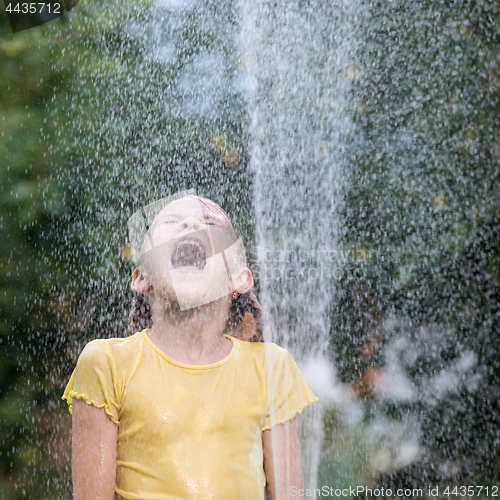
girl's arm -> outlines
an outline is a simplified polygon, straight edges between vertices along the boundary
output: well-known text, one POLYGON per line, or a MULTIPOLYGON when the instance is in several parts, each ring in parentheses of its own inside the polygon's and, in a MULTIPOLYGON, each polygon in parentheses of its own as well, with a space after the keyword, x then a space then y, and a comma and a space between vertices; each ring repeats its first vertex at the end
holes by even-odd
POLYGON ((72 410, 72 467, 74 500, 114 500, 116 479, 117 459, 117 446, 118 426, 112 421, 103 408, 98 408, 81 400, 74 399, 72 410))
POLYGON ((266 479, 267 500, 287 500, 291 498, 296 498, 298 490, 303 488, 303 478, 302 461, 299 438, 297 417, 282 423, 262 432, 264 461, 264 468, 266 479))

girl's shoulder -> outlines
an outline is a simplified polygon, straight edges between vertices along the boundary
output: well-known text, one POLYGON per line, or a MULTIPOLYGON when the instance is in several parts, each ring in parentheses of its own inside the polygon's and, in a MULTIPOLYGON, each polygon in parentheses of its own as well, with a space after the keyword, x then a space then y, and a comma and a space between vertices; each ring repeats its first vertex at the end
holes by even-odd
POLYGON ((280 359, 290 356, 289 351, 271 342, 249 342, 235 339, 240 349, 244 355, 252 357, 260 364, 261 363, 276 365, 280 359))
POLYGON ((143 340, 142 331, 125 338, 100 338, 89 341, 85 346, 80 355, 79 359, 99 361, 116 361, 123 362, 132 357, 140 350, 139 347, 143 340))

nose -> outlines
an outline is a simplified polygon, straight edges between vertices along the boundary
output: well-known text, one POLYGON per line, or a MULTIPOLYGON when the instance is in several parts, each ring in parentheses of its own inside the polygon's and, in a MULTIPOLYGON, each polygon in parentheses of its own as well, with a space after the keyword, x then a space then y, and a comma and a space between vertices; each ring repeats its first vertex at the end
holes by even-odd
POLYGON ((196 230, 200 229, 201 225, 199 220, 193 217, 189 216, 182 221, 181 225, 182 229, 187 229, 192 228, 190 229, 196 230))

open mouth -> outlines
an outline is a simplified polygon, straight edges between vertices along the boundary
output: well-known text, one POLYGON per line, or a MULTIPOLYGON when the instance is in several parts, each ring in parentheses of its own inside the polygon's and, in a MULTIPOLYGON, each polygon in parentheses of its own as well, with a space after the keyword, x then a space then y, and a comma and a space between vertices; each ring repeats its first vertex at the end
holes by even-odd
POLYGON ((196 270, 202 270, 205 268, 207 261, 207 254, 204 245, 197 239, 187 237, 178 242, 175 247, 171 259, 172 267, 177 270, 184 268, 190 268, 196 270))

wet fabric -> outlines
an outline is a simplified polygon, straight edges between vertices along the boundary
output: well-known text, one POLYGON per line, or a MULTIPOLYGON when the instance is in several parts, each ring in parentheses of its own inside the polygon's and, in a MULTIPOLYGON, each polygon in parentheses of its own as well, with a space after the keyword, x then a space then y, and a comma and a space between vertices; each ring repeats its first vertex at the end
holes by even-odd
POLYGON ((127 338, 99 339, 89 342, 82 351, 62 398, 71 406, 75 397, 103 409, 118 426, 118 463, 116 492, 125 499, 178 500, 263 500, 265 481, 263 466, 262 431, 290 419, 317 400, 288 351, 272 343, 249 343, 227 336, 234 344, 227 358, 213 364, 196 366, 180 363, 170 358, 154 344, 145 330, 127 338))

